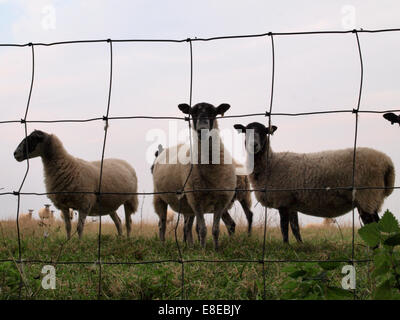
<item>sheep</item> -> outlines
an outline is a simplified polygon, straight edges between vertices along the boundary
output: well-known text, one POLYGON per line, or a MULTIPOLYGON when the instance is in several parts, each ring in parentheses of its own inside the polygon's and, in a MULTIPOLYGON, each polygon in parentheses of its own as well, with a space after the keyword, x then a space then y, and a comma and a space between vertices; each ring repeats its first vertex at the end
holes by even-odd
MULTIPOLYGON (((249 181, 247 175, 236 175, 237 181, 235 195, 231 202, 228 211, 234 205, 235 200, 239 201, 245 213, 248 223, 248 233, 250 236, 252 226, 253 212, 250 210, 251 206, 251 198, 250 191, 248 191, 250 187, 249 181), (239 191, 244 190, 246 191, 239 191)), ((227 211, 221 217, 227 228, 229 235, 234 234, 236 224, 227 211)), ((159 144, 158 149, 155 153, 155 159, 151 167, 151 173, 153 173, 154 168, 154 164, 159 154, 164 150, 161 144, 160 146, 159 144)), ((194 224, 193 223, 194 216, 187 216, 187 214, 184 218, 184 223, 194 224)), ((167 224, 169 217, 168 219, 170 213, 173 218, 173 211, 169 210, 167 212, 167 224)), ((186 242, 188 234, 184 233, 184 241, 186 242)), ((196 230, 199 238, 199 230, 196 223, 196 230)), ((234 162, 234 163, 238 168, 240 166, 234 162)), ((188 232, 192 232, 189 229, 188 232)))
POLYGON ((246 134, 245 140, 247 152, 254 154, 254 170, 249 176, 251 183, 255 189, 292 189, 292 191, 255 192, 256 199, 264 206, 278 209, 281 216, 281 226, 284 242, 288 242, 288 223, 291 213, 298 211, 308 215, 329 218, 333 218, 343 215, 356 207, 364 224, 380 220, 378 214, 385 198, 392 193, 395 177, 395 170, 392 160, 385 154, 370 148, 356 148, 355 175, 354 187, 368 187, 366 188, 351 190, 353 173, 353 148, 312 153, 273 152, 269 144, 270 135, 277 130, 276 125, 268 128, 261 124, 255 122, 245 126, 237 124, 233 127, 243 134, 248 130, 252 130, 254 134, 253 140, 250 134, 246 134), (326 188, 326 190, 294 190, 306 188, 326 188), (269 158, 267 167, 267 153, 269 158))
POLYGON ((31 221, 33 218, 33 212, 34 210, 29 208, 28 213, 23 213, 21 214, 19 219, 25 221, 31 221))
MULTIPOLYGON (((222 104, 216 107, 208 103, 199 103, 192 107, 187 104, 181 104, 177 107, 184 113, 192 116, 194 142, 193 146, 194 154, 190 154, 190 150, 183 144, 163 150, 154 163, 153 172, 154 192, 153 205, 160 219, 159 224, 159 235, 161 241, 165 242, 166 214, 168 205, 175 211, 190 216, 195 216, 197 220, 201 245, 204 249, 207 230, 203 214, 213 212, 213 223, 212 232, 215 250, 219 249, 218 239, 219 235, 219 225, 221 217, 231 203, 236 185, 235 167, 231 160, 230 155, 223 145, 220 136, 216 116, 222 115, 230 108, 230 104, 222 104), (171 161, 172 155, 183 155, 192 160, 187 163, 183 161, 171 161), (214 160, 209 164, 211 153, 207 159, 207 153, 210 149, 214 160), (218 191, 207 191, 203 189, 218 189, 218 191), (206 148, 211 139, 213 143, 208 145, 208 151, 206 148), (204 191, 194 191, 201 189, 204 191)), ((184 225, 185 233, 193 227, 189 224, 184 225)), ((188 238, 189 243, 193 245, 193 237, 188 238)))
POLYGON ((323 225, 328 226, 330 226, 334 224, 335 223, 335 219, 333 218, 325 218, 323 222, 323 225))
POLYGON ((40 224, 43 225, 48 225, 50 226, 54 221, 54 217, 53 210, 50 210, 50 204, 45 204, 43 208, 39 209, 38 213, 40 220, 40 224))
POLYGON ((174 221, 174 212, 171 210, 167 210, 166 217, 166 222, 168 225, 172 225, 174 221))
POLYGON ((119 206, 124 205, 126 221, 127 236, 129 237, 131 229, 131 214, 136 212, 138 204, 137 191, 137 179, 135 171, 126 161, 118 159, 104 159, 103 164, 101 192, 105 194, 98 194, 101 161, 89 162, 72 156, 65 149, 62 143, 56 135, 37 130, 34 130, 27 138, 23 139, 14 152, 15 159, 20 162, 28 158, 41 157, 44 169, 45 185, 48 196, 57 208, 63 212, 68 240, 71 235, 71 222, 68 216, 69 208, 79 211, 79 219, 77 227, 78 237, 82 237, 86 216, 110 215, 117 227, 118 233, 122 234, 121 222, 116 212, 119 206))

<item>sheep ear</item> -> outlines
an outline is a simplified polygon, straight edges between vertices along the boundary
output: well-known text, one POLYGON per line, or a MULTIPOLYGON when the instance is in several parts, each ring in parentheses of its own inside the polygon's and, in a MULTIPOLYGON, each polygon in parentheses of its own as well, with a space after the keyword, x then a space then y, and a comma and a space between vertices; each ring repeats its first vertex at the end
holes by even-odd
POLYGON ((266 128, 266 133, 269 134, 273 135, 276 130, 277 130, 277 126, 272 126, 270 131, 269 128, 266 128))
POLYGON ((179 104, 178 107, 184 114, 190 114, 191 107, 187 104, 185 103, 183 104, 179 104))
POLYGON ((36 130, 32 132, 31 135, 33 137, 38 141, 43 141, 45 137, 45 133, 39 130, 36 130))
POLYGON ((225 103, 221 104, 216 108, 216 110, 217 114, 220 114, 222 117, 226 111, 230 108, 230 105, 225 103))
POLYGON ((235 124, 234 127, 239 133, 245 133, 246 131, 246 127, 240 124, 235 124))
POLYGON ((393 113, 387 113, 382 116, 387 120, 391 122, 391 124, 393 124, 397 122, 399 122, 400 125, 399 118, 399 116, 398 116, 393 113))

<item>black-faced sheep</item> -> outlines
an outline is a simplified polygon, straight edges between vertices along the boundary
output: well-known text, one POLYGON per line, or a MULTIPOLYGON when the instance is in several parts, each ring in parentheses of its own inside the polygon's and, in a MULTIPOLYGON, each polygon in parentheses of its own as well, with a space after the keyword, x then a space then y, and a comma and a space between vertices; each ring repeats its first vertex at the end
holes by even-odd
MULTIPOLYGON (((385 198, 392 193, 395 177, 394 166, 391 159, 383 153, 370 148, 356 148, 354 188, 363 187, 352 192, 353 162, 353 148, 312 153, 273 152, 271 148, 267 148, 269 136, 278 128, 274 125, 270 129, 259 123, 251 123, 245 127, 239 124, 234 126, 239 132, 246 133, 254 132, 254 139, 251 138, 251 134, 246 134, 246 148, 248 153, 254 153, 254 170, 249 176, 251 183, 255 189, 291 189, 291 191, 272 191, 267 193, 255 191, 256 199, 265 206, 278 209, 282 216, 291 212, 298 211, 308 215, 329 218, 341 216, 356 207, 364 223, 368 223, 380 220, 378 214, 385 198), (326 190, 295 190, 307 188, 323 188, 326 190), (269 158, 267 167, 267 153, 269 158)), ((282 233, 288 228, 281 225, 282 233)), ((283 234, 285 240, 287 235, 283 234)))
POLYGON ((131 214, 137 211, 138 199, 136 194, 130 194, 137 192, 137 179, 135 171, 126 161, 118 159, 104 159, 103 166, 101 192, 106 194, 98 195, 101 161, 90 162, 71 156, 64 148, 62 143, 55 135, 35 130, 19 144, 14 153, 15 159, 20 162, 28 158, 42 157, 46 189, 49 197, 57 208, 63 211, 68 239, 71 234, 71 222, 68 216, 70 208, 79 211, 79 219, 77 227, 78 234, 81 239, 86 217, 110 214, 118 228, 120 221, 115 211, 124 204, 127 234, 129 238, 131 227, 131 214), (63 192, 53 194, 55 192, 63 192))
MULTIPOLYGON (((222 104, 217 107, 207 103, 200 103, 192 107, 186 104, 179 104, 179 108, 183 113, 192 115, 192 122, 194 139, 193 148, 194 152, 190 155, 190 149, 183 144, 163 150, 155 162, 153 170, 154 192, 169 192, 155 194, 153 200, 154 208, 160 219, 159 224, 159 233, 161 241, 165 241, 166 214, 168 205, 175 211, 187 215, 195 216, 199 227, 200 243, 204 248, 207 231, 204 218, 205 213, 213 212, 213 224, 212 231, 215 249, 218 249, 219 226, 221 217, 230 205, 235 192, 236 182, 235 167, 229 154, 220 139, 216 116, 222 115, 231 107, 227 104, 222 104), (185 162, 180 159, 182 155, 190 160, 185 162), (217 189, 222 191, 209 190, 204 189, 217 189), (174 155, 179 155, 175 160, 174 155)), ((189 243, 193 243, 193 237, 188 239, 189 243)))

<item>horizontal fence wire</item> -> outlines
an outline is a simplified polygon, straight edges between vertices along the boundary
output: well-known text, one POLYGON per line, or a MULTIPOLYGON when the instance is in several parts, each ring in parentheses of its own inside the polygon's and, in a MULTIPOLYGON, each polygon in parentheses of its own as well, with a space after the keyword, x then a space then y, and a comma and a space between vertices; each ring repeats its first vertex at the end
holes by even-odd
MULTIPOLYGON (((359 33, 376 33, 399 32, 400 28, 391 29, 367 30, 315 31, 285 32, 272 32, 257 34, 224 36, 205 38, 167 39, 108 39, 64 41, 47 43, 38 42, 21 44, 5 43, 0 43, 0 47, 31 47, 31 56, 32 66, 30 87, 24 117, 18 120, 1 120, 0 124, 12 124, 19 123, 24 126, 25 139, 28 135, 28 123, 84 123, 96 121, 106 121, 104 136, 102 148, 99 185, 97 191, 53 192, 22 192, 29 170, 29 159, 27 159, 25 174, 17 191, 1 191, 0 196, 12 195, 17 197, 17 212, 16 219, 18 242, 18 258, 0 259, 0 263, 12 262, 16 263, 20 276, 19 297, 25 284, 22 276, 24 264, 98 265, 99 269, 98 290, 98 299, 102 299, 102 265, 137 265, 171 263, 181 264, 181 298, 185 300, 185 264, 192 263, 256 263, 262 265, 263 288, 263 299, 266 299, 266 263, 295 263, 340 262, 353 264, 358 263, 368 263, 372 259, 356 259, 354 250, 355 244, 354 194, 355 190, 375 189, 399 189, 400 185, 388 188, 377 186, 355 186, 356 158, 359 113, 379 114, 391 112, 400 112, 400 108, 385 110, 360 110, 364 74, 364 70, 361 47, 359 37, 359 33), (190 69, 189 106, 192 106, 193 82, 193 42, 200 42, 235 39, 255 38, 270 37, 272 53, 272 73, 269 102, 266 113, 253 113, 223 116, 226 118, 239 118, 259 116, 268 117, 268 126, 271 127, 272 116, 286 116, 290 117, 347 113, 355 114, 355 126, 353 154, 352 184, 348 186, 324 187, 316 188, 298 187, 277 189, 272 188, 226 189, 197 189, 189 190, 185 188, 193 169, 193 161, 191 161, 191 167, 182 189, 160 192, 122 192, 114 193, 101 191, 101 184, 103 172, 103 164, 107 140, 107 132, 109 121, 120 120, 145 119, 150 120, 180 120, 188 122, 190 153, 192 158, 191 115, 187 117, 138 115, 126 116, 110 116, 113 69, 113 43, 147 42, 158 43, 188 43, 190 55, 190 69), (184 260, 177 236, 177 230, 181 213, 179 209, 177 222, 175 226, 175 241, 179 259, 173 259, 146 261, 103 261, 101 255, 101 224, 101 215, 99 220, 97 261, 64 261, 59 259, 64 245, 68 240, 63 243, 56 259, 44 260, 37 259, 25 260, 22 253, 19 219, 21 196, 40 196, 56 194, 95 194, 98 202, 103 195, 142 195, 175 194, 180 195, 179 208, 184 194, 207 191, 234 191, 263 192, 267 198, 269 192, 312 192, 323 191, 328 192, 336 190, 346 190, 353 193, 352 226, 352 251, 350 259, 334 260, 315 260, 289 259, 275 260, 266 258, 267 207, 264 212, 262 256, 259 260, 249 259, 233 259, 223 260, 201 259, 190 259, 184 260), (314 35, 335 35, 351 34, 355 35, 360 62, 360 84, 355 107, 343 108, 336 110, 330 110, 294 113, 286 113, 272 112, 273 106, 275 70, 275 54, 274 37, 279 36, 314 35), (35 78, 35 47, 80 44, 90 44, 92 43, 108 43, 110 52, 110 63, 109 86, 106 113, 102 116, 85 119, 66 119, 36 120, 28 119, 28 115, 35 78)), ((267 166, 270 159, 267 151, 267 166)), ((267 147, 270 141, 268 133, 267 140, 267 147)), ((353 290, 355 300, 357 290, 353 290)), ((27 154, 29 147, 27 142, 26 147, 27 154)))

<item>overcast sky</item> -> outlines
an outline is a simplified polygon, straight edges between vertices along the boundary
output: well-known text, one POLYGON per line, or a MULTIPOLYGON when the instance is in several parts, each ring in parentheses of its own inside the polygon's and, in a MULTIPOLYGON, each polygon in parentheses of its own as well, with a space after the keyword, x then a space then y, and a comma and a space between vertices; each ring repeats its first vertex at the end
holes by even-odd
MULTIPOLYGON (((48 42, 69 40, 142 38, 151 39, 179 39, 269 32, 400 28, 400 2, 394 1, 345 1, 147 1, 56 1, 0 0, 0 43, 48 42)), ((276 73, 273 112, 301 112, 352 109, 357 105, 360 76, 360 67, 355 34, 340 35, 275 36, 276 73)), ((28 120, 79 119, 100 117, 106 114, 109 79, 109 48, 107 43, 35 47, 35 78, 28 120)), ((188 43, 132 43, 113 43, 114 69, 110 116, 150 115, 155 116, 182 116, 176 105, 189 101, 190 60, 188 43)), ((269 103, 271 80, 271 43, 269 37, 193 43, 194 65, 193 102, 229 103, 232 107, 225 115, 266 112, 269 103)), ((400 109, 400 32, 359 35, 364 61, 364 86, 360 110, 377 110, 400 109)), ((354 140, 355 116, 347 113, 298 117, 275 116, 271 121, 279 128, 272 140, 273 151, 311 152, 352 147, 354 140)), ((149 140, 149 131, 160 128, 168 139, 172 133, 169 128, 186 129, 184 121, 150 120, 111 120, 107 140, 106 157, 121 158, 131 163, 137 171, 140 191, 152 192, 153 188, 149 162, 145 156, 154 153, 154 141, 149 140)), ((31 48, 0 47, 0 121, 22 119, 25 112, 31 77, 31 48)), ((28 133, 35 129, 57 134, 72 155, 88 160, 100 160, 104 133, 102 121, 80 124, 28 124, 28 133)), ((397 168, 400 163, 400 154, 398 146, 400 127, 391 125, 379 115, 360 114, 358 145, 375 148, 389 155, 397 168)), ((0 156, 2 160, 0 187, 7 191, 18 190, 26 169, 26 162, 18 163, 13 157, 13 151, 24 136, 24 127, 20 124, 0 124, 0 156)), ((45 192, 42 161, 34 158, 30 163, 30 170, 22 192, 45 192)), ((13 218, 16 214, 16 196, 1 196, 0 218, 13 218)), ((49 201, 46 196, 22 196, 21 211, 25 212, 30 208, 37 210, 49 201)), ((219 128, 231 130, 234 123, 267 122, 267 117, 220 119, 219 128)), ((156 220, 151 196, 140 197, 143 219, 156 220)), ((394 191, 384 204, 383 209, 390 208, 399 218, 400 208, 398 200, 400 191, 394 191)), ((299 214, 302 224, 322 220, 299 214)), ((255 207, 256 221, 262 218, 262 206, 255 207)), ((238 205, 233 211, 237 218, 243 216, 238 205)), ((351 222, 351 213, 339 220, 351 222)), ((271 216, 276 217, 276 211, 270 210, 271 216)), ((134 221, 141 219, 138 212, 134 221)))

